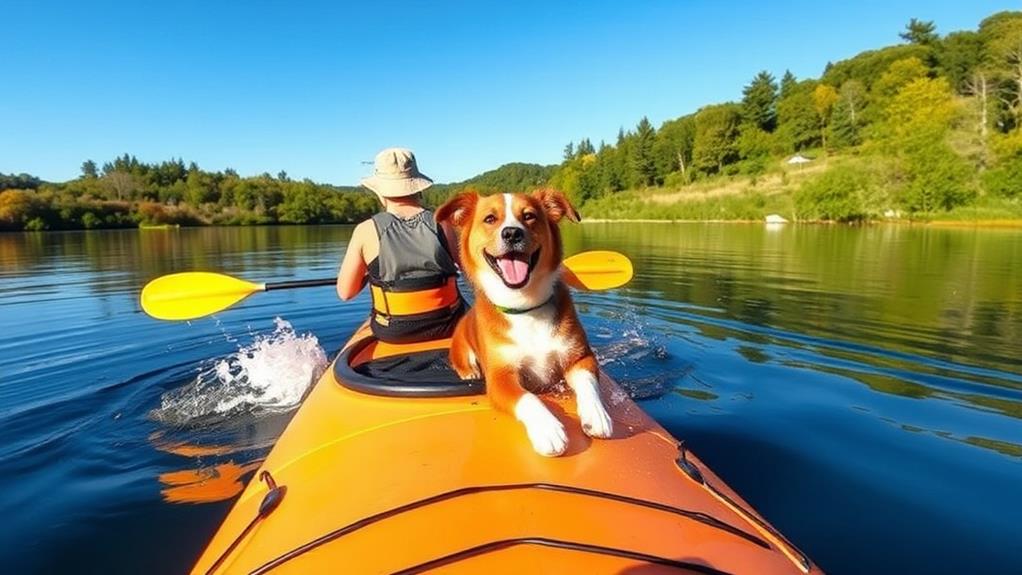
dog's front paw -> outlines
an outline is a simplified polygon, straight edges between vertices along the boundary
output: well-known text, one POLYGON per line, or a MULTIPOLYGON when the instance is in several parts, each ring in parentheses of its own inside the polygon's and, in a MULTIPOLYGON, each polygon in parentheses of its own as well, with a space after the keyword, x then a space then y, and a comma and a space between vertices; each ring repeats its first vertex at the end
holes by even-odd
POLYGON ((608 438, 612 436, 613 432, 613 424, 610 416, 597 395, 586 401, 579 401, 578 408, 580 418, 583 430, 588 436, 598 438, 608 438))
POLYGON ((523 424, 534 449, 540 455, 551 457, 563 454, 567 447, 567 435, 563 425, 546 407, 539 398, 530 393, 526 393, 519 400, 515 408, 515 415, 523 424))
POLYGON ((477 369, 469 368, 461 368, 452 366, 456 374, 463 380, 475 380, 482 379, 482 375, 477 369))
POLYGON ((527 433, 535 451, 541 455, 549 457, 559 456, 564 453, 567 447, 567 436, 563 424, 553 415, 549 413, 549 418, 545 421, 526 426, 527 433))
POLYGON ((457 375, 463 380, 471 380, 482 379, 482 375, 477 358, 472 351, 468 351, 465 358, 459 361, 460 358, 452 356, 451 361, 452 367, 457 375))
POLYGON ((601 400, 598 382, 595 375, 590 372, 582 370, 576 370, 568 374, 567 381, 575 392, 578 413, 584 432, 591 437, 600 438, 608 438, 612 436, 613 430, 612 421, 601 400))

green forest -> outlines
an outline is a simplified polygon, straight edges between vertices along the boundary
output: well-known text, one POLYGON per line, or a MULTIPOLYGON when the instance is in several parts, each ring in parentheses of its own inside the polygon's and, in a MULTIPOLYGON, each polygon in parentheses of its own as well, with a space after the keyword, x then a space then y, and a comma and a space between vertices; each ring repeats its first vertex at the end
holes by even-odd
POLYGON ((934 23, 912 19, 900 34, 903 43, 859 54, 847 60, 828 64, 819 79, 799 79, 785 71, 778 80, 768 71, 760 72, 743 87, 741 101, 708 105, 691 114, 665 122, 657 129, 644 117, 632 131, 620 130, 616 143, 593 145, 588 138, 566 146, 564 161, 550 180, 584 207, 585 216, 601 218, 761 220, 769 212, 804 221, 854 221, 884 219, 1022 219, 1022 12, 1002 12, 985 19, 976 31, 958 31, 939 37, 934 23), (788 164, 797 155, 805 164, 788 164))
MULTIPOLYGON (((771 212, 799 221, 927 220, 938 219, 991 220, 1022 219, 1022 12, 1000 12, 982 21, 977 29, 939 35, 933 22, 912 19, 899 34, 903 42, 828 64, 820 78, 799 79, 786 70, 778 79, 769 70, 758 73, 743 88, 741 101, 712 104, 656 127, 645 117, 631 130, 620 129, 616 142, 594 145, 588 137, 566 145, 562 164, 552 166, 512 163, 463 182, 435 185, 425 195, 433 206, 460 189, 519 191, 546 184, 564 190, 589 218, 759 220, 771 212)), ((292 180, 285 172, 244 177, 229 169, 212 173, 178 159, 148 164, 126 154, 100 166, 90 159, 82 163, 80 177, 63 183, 46 182, 27 174, 0 175, 0 230, 44 230, 172 225, 219 225, 348 223, 363 219, 378 209, 373 196, 358 188, 292 180)))

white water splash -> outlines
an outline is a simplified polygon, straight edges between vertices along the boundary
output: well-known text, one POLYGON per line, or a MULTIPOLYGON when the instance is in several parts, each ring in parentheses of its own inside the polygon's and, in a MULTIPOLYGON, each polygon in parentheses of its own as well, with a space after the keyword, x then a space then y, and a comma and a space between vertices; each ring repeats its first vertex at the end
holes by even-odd
POLYGON ((669 355, 665 346, 660 340, 660 335, 647 333, 645 324, 634 321, 619 332, 608 327, 593 334, 598 344, 593 347, 599 364, 604 367, 614 364, 628 366, 652 360, 662 361, 667 359, 669 355), (610 340, 605 342, 599 340, 610 340))
POLYGON ((161 397, 161 406, 151 414, 157 419, 180 424, 211 416, 227 416, 239 413, 288 411, 299 404, 307 388, 322 374, 328 363, 326 355, 315 336, 309 333, 297 335, 289 322, 278 317, 274 320, 275 330, 267 335, 257 335, 252 343, 238 347, 238 351, 226 357, 208 361, 202 366, 195 381, 181 388, 167 392, 161 397))
MULTIPOLYGON (((627 396, 633 399, 648 399, 661 396, 671 391, 690 373, 693 367, 691 363, 672 356, 664 342, 664 334, 632 308, 613 315, 610 323, 591 332, 594 351, 601 368, 612 375, 627 396)), ((610 397, 611 403, 616 405, 624 400, 621 396, 610 397)))

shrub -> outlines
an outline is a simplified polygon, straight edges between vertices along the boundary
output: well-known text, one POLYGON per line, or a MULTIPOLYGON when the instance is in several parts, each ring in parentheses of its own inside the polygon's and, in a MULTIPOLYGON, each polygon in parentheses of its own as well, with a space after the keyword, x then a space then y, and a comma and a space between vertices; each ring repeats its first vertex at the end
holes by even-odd
POLYGON ((81 220, 82 225, 87 229, 92 229, 100 227, 103 224, 102 219, 97 216, 91 211, 87 211, 82 215, 81 220))
POLYGON ((1022 197, 1022 156, 1007 161, 997 168, 987 171, 983 176, 983 185, 986 191, 992 195, 1005 198, 1022 197))
POLYGON ((690 172, 683 174, 679 171, 677 172, 672 172, 665 177, 663 185, 667 188, 679 188, 690 183, 691 179, 689 176, 690 172))
POLYGON ((1017 133, 993 139, 992 146, 998 160, 994 168, 983 175, 983 187, 992 195, 1008 198, 1022 197, 1022 133, 1017 133))
POLYGON ((968 186, 969 174, 969 165, 946 145, 938 142, 913 152, 905 160, 905 170, 908 181, 901 193, 901 202, 909 212, 925 212, 946 211, 966 203, 974 197, 974 191, 968 186))
POLYGON ((170 223, 168 215, 162 204, 156 203, 146 202, 139 205, 138 209, 138 213, 141 219, 141 223, 146 224, 165 224, 170 223))
POLYGON ((49 228, 48 224, 40 217, 35 217, 25 222, 24 226, 24 230, 29 231, 43 231, 49 228))
POLYGON ((827 220, 845 222, 865 220, 869 216, 863 199, 868 196, 871 183, 865 174, 851 166, 841 166, 830 169, 818 178, 805 182, 795 195, 795 206, 800 218, 814 220, 827 220))

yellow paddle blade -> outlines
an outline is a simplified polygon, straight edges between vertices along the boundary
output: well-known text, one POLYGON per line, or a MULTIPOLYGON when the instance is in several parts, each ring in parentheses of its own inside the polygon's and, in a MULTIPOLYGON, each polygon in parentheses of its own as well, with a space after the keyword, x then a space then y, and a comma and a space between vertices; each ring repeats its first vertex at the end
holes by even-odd
POLYGON ((166 320, 187 320, 202 317, 225 309, 255 292, 264 290, 265 285, 253 283, 222 274, 207 272, 185 272, 163 276, 151 281, 143 288, 140 298, 141 307, 147 314, 155 318, 166 320))
POLYGON ((633 276, 633 267, 631 262, 625 255, 611 251, 586 251, 567 258, 563 261, 564 272, 563 277, 568 285, 577 289, 594 290, 604 290, 616 288, 625 285, 633 276))

